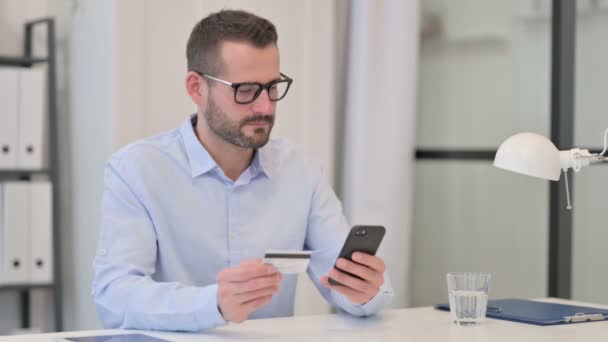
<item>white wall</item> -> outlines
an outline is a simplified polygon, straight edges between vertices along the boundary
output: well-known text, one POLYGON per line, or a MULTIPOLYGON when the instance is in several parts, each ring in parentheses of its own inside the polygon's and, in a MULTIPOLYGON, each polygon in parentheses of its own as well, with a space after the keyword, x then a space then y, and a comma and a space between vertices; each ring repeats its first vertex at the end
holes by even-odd
POLYGON ((546 297, 548 252, 548 184, 544 181, 496 169, 489 162, 419 161, 416 167, 416 178, 412 248, 412 306, 424 306, 447 302, 446 273, 462 271, 491 272, 490 298, 537 298, 546 297))
POLYGON ((190 0, 181 0, 179 6, 160 0, 116 1, 116 35, 113 42, 116 50, 116 73, 114 78, 116 102, 116 117, 115 126, 116 134, 113 146, 118 148, 130 142, 179 126, 185 117, 196 110, 185 92, 184 77, 186 70, 185 48, 190 31, 199 18, 197 11, 200 1, 190 0))
POLYGON ((65 330, 94 328, 99 326, 91 297, 92 262, 96 246, 100 215, 99 211, 103 186, 103 174, 105 162, 113 151, 115 135, 116 113, 115 90, 116 92, 115 37, 117 33, 115 25, 115 1, 105 1, 83 0, 79 2, 73 19, 70 73, 71 79, 71 100, 70 104, 71 122, 71 177, 63 180, 72 184, 71 203, 71 222, 69 236, 71 240, 67 243, 63 266, 66 274, 64 294, 65 300, 65 330))
MULTIPOLYGON (((608 194, 608 165, 588 167, 574 176, 573 207, 573 249, 572 296, 577 300, 608 304, 608 293, 604 290, 608 284, 608 272, 605 272, 605 263, 601 256, 608 239, 608 225, 605 219, 605 205, 608 194)), ((575 106, 576 117, 575 124, 575 146, 603 147, 602 135, 608 124, 608 112, 606 108, 606 80, 608 80, 608 69, 605 64, 608 59, 608 43, 605 38, 608 27, 608 2, 596 2, 604 6, 599 9, 591 7, 578 16, 576 40, 577 40, 575 89, 576 89, 575 106)))
POLYGON ((441 22, 442 30, 421 40, 417 142, 419 148, 462 148, 493 149, 514 132, 528 131, 544 134, 549 133, 550 35, 550 21, 541 19, 528 19, 523 12, 528 0, 502 1, 469 0, 456 2, 447 0, 426 0, 422 2, 422 13, 436 15, 441 22))
POLYGON ((351 2, 351 10, 349 49, 344 126, 344 162, 343 179, 344 209, 351 224, 378 224, 386 227, 386 235, 378 253, 386 263, 395 294, 392 306, 404 307, 409 305, 409 266, 412 211, 413 164, 415 147, 416 87, 418 56, 418 1, 388 0, 377 2, 361 0, 351 2))

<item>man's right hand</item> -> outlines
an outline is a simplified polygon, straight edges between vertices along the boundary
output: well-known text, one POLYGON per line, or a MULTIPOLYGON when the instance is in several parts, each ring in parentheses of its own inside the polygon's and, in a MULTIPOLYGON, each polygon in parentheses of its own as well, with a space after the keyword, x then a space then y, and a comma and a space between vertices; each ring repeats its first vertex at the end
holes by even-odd
POLYGON ((246 320, 253 311, 267 304, 278 290, 282 276, 274 266, 265 264, 261 259, 254 259, 252 260, 242 260, 239 266, 222 270, 217 276, 218 290, 218 306, 222 315, 224 320, 236 323, 240 323, 246 320))

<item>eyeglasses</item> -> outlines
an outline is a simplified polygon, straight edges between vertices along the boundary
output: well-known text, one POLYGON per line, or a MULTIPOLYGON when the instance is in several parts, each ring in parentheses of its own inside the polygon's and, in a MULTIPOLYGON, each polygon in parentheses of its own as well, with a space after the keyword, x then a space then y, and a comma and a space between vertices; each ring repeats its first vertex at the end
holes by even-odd
POLYGON ((270 101, 278 101, 284 98, 288 91, 293 80, 281 72, 280 74, 282 78, 263 84, 256 82, 251 82, 233 83, 196 71, 194 71, 202 77, 218 82, 231 87, 234 89, 234 99, 237 104, 248 104, 254 102, 259 96, 264 89, 266 89, 270 101))

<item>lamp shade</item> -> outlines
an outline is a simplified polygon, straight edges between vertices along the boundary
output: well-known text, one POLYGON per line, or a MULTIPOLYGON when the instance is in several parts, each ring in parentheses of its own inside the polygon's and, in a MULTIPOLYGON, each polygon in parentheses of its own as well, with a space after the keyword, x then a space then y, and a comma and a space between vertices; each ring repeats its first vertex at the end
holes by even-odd
POLYGON ((527 175, 555 181, 559 180, 561 171, 560 162, 560 152, 550 140, 541 135, 533 133, 519 133, 510 137, 502 143, 497 152, 494 161, 494 166, 507 170, 527 175))

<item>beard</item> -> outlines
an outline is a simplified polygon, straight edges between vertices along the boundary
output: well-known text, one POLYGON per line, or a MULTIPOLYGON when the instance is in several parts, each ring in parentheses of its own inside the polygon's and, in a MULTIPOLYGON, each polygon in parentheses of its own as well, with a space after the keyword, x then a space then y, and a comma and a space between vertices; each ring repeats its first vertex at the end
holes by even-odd
POLYGON ((209 128, 218 136, 224 140, 239 147, 257 149, 262 147, 267 143, 274 124, 274 115, 260 115, 252 114, 236 122, 230 120, 225 112, 219 108, 210 97, 208 105, 203 114, 209 128), (249 136, 245 135, 242 128, 249 123, 256 122, 268 122, 268 129, 262 127, 258 127, 254 129, 253 135, 249 136))

